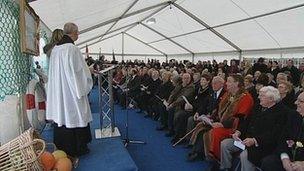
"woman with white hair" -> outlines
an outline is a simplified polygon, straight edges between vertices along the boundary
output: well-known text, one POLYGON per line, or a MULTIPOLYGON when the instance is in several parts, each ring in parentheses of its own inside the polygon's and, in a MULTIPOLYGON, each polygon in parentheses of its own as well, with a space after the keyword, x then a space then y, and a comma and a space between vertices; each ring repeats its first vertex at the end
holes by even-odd
POLYGON ((280 101, 280 95, 279 90, 271 86, 267 86, 260 89, 259 93, 259 97, 260 103, 254 109, 252 114, 245 121, 241 123, 236 131, 232 134, 232 138, 223 140, 221 143, 221 169, 227 169, 231 168, 232 153, 239 151, 241 151, 238 147, 234 146, 234 141, 239 141, 246 146, 245 150, 241 152, 240 156, 241 162, 241 171, 255 171, 256 166, 260 166, 262 158, 272 153, 280 142, 281 135, 283 130, 283 126, 286 122, 289 109, 283 105, 280 101))

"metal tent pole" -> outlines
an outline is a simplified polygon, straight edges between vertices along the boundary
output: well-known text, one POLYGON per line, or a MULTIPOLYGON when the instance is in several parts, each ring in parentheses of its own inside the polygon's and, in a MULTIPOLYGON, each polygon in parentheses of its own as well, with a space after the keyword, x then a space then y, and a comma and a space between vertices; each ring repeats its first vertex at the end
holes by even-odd
POLYGON ((124 61, 124 32, 122 32, 122 61, 124 61))

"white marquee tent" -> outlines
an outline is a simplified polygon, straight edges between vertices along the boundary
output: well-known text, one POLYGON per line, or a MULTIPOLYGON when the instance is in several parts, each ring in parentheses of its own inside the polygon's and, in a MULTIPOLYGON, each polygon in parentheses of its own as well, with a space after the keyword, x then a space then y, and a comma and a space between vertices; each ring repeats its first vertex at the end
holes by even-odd
POLYGON ((292 57, 304 57, 304 47, 304 0, 174 0, 170 1, 160 0, 32 0, 31 5, 44 23, 51 29, 62 28, 65 22, 74 22, 79 26, 80 34, 77 44, 84 52, 87 44, 90 52, 110 54, 114 51, 116 55, 122 56, 126 59, 131 56, 138 58, 145 57, 159 58, 161 60, 168 58, 178 57, 184 59, 200 60, 204 57, 215 57, 219 60, 251 56, 255 57, 264 56, 273 58, 292 57), (153 25, 148 22, 151 18, 156 20, 153 25))

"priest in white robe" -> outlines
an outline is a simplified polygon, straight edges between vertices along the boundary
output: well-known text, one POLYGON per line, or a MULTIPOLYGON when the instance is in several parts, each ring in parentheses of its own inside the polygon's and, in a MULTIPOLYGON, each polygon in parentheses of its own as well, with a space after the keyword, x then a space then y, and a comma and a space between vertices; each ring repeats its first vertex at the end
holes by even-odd
POLYGON ((93 86, 93 82, 90 70, 85 61, 78 47, 73 44, 78 38, 79 33, 77 25, 73 23, 67 23, 64 27, 64 36, 54 48, 51 53, 49 67, 49 79, 47 85, 47 99, 46 116, 47 120, 51 120, 55 123, 54 130, 54 142, 58 149, 65 151, 70 157, 77 157, 81 155, 86 154, 89 152, 87 145, 92 139, 89 124, 92 120, 92 116, 88 99, 88 95, 93 86))

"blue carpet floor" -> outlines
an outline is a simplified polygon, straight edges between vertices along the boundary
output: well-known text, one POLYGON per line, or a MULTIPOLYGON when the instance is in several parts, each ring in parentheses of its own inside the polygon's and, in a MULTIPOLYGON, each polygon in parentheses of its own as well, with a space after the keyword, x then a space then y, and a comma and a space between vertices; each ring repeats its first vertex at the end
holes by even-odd
MULTIPOLYGON (((186 161, 186 157, 189 150, 184 148, 180 146, 173 148, 170 142, 170 138, 164 136, 165 132, 155 130, 158 123, 155 121, 143 117, 143 114, 136 113, 134 109, 127 110, 121 110, 121 106, 115 105, 115 116, 116 124, 122 134, 122 138, 125 138, 125 134, 126 130, 125 126, 126 120, 126 115, 128 111, 129 117, 129 139, 134 140, 141 140, 146 142, 147 144, 143 145, 137 144, 132 144, 127 147, 127 149, 135 162, 140 171, 146 171, 201 171, 206 169, 208 165, 205 161, 189 162, 186 161)), ((98 104, 98 93, 97 89, 93 89, 91 95, 90 94, 91 108, 93 113, 99 113, 98 104)))
MULTIPOLYGON (((115 117, 116 125, 119 129, 122 136, 121 138, 125 138, 126 128, 125 129, 127 111, 129 116, 129 140, 141 140, 146 142, 146 145, 134 144, 130 144, 127 148, 130 155, 128 155, 125 148, 121 148, 122 143, 118 138, 114 138, 115 141, 108 139, 96 140, 95 138, 89 146, 91 153, 80 158, 80 162, 79 167, 75 170, 79 171, 90 170, 100 170, 100 168, 107 168, 106 170, 117 171, 127 171, 136 169, 136 165, 140 171, 201 171, 206 169, 208 165, 205 161, 189 162, 186 161, 186 157, 189 150, 179 146, 173 148, 170 142, 170 138, 164 136, 165 132, 157 131, 155 129, 157 122, 143 117, 143 114, 136 113, 134 109, 122 110, 120 106, 115 105, 115 117), (113 160, 113 155, 120 156, 115 160, 113 160), (119 147, 120 151, 114 149, 119 147), (111 141, 111 143, 107 143, 106 141, 111 141), (116 154, 111 154, 115 151, 116 154), (111 144, 109 145, 102 145, 104 144, 111 144), (104 164, 104 167, 100 166, 104 164), (113 165, 117 167, 112 167, 113 165)), ((92 110, 94 121, 91 123, 92 135, 95 136, 94 131, 99 125, 98 91, 95 87, 90 94, 91 109, 92 110)), ((44 131, 43 136, 47 141, 52 141, 52 135, 51 131, 44 131)))
MULTIPOLYGON (((112 137, 114 138, 98 139, 93 138, 92 142, 89 144, 90 152, 89 154, 80 157, 80 161, 78 167, 74 171, 97 171, 101 170, 112 171, 137 171, 138 169, 136 165, 125 147, 121 140, 121 137, 112 137)), ((93 117, 94 121, 91 125, 92 136, 94 136, 94 130, 99 128, 99 114, 93 112, 93 117)), ((53 130, 49 129, 50 130, 45 130, 42 134, 43 138, 48 142, 52 142, 53 130)), ((51 146, 50 147, 46 146, 49 151, 53 150, 51 146)))

